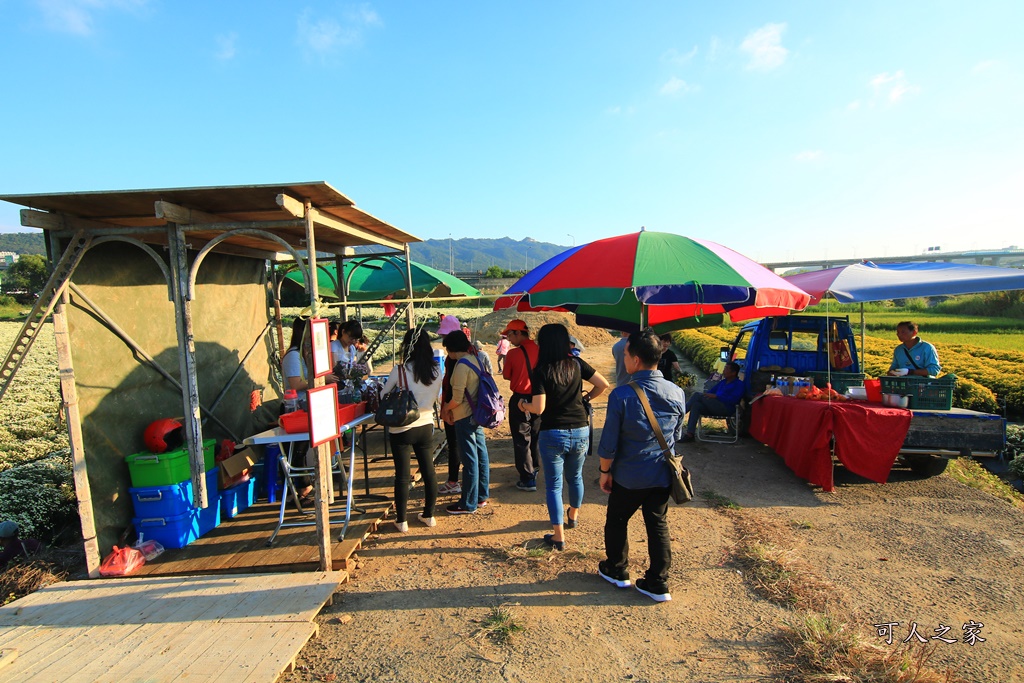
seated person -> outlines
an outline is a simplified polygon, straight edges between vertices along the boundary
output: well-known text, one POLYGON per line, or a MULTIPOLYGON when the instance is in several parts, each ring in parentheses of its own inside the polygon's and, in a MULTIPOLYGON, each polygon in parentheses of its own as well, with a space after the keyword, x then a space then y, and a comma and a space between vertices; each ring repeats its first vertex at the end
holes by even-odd
POLYGON ((10 562, 16 559, 24 559, 29 557, 43 546, 38 540, 29 538, 20 539, 18 535, 19 527, 15 521, 3 521, 0 526, 0 570, 5 569, 10 562))
POLYGON ((713 391, 695 394, 688 403, 689 415, 686 428, 686 432, 680 440, 682 442, 690 442, 694 440, 696 427, 702 416, 714 416, 723 417, 732 416, 737 405, 743 397, 745 390, 743 382, 739 380, 740 364, 730 360, 724 367, 722 380, 716 385, 713 391))
POLYGON ((890 376, 896 375, 898 369, 907 369, 909 375, 932 377, 937 376, 941 369, 940 363, 933 345, 920 339, 918 335, 918 325, 910 320, 898 323, 896 331, 897 337, 902 343, 894 349, 893 358, 888 374, 890 376))

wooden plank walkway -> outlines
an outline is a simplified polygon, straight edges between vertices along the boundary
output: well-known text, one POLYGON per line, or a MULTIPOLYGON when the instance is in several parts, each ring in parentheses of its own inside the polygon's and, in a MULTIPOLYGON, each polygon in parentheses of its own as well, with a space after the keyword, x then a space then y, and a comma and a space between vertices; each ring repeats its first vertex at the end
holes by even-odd
MULTIPOLYGON (((264 545, 276 524, 280 503, 258 503, 232 519, 224 519, 219 527, 184 548, 168 550, 154 561, 143 566, 132 576, 173 576, 203 574, 310 571, 319 570, 319 553, 315 541, 315 526, 282 528, 273 546, 269 548, 264 545)), ((354 511, 345 540, 334 542, 332 548, 332 570, 351 570, 351 557, 391 511, 394 488, 394 466, 391 458, 369 463, 370 493, 385 500, 365 500, 360 496, 366 492, 361 455, 356 461, 354 506, 366 510, 362 515, 354 511)), ((313 515, 301 516, 290 503, 286 511, 285 522, 314 521, 313 515)), ((370 454, 383 452, 382 433, 371 431, 370 454)), ((338 497, 332 509, 341 509, 331 515, 332 520, 344 520, 344 498, 338 497)), ((435 443, 438 451, 444 439, 443 429, 435 432, 435 443)), ((331 533, 336 539, 343 525, 339 522, 331 524, 331 533)), ((446 463, 438 463, 439 478, 445 477, 446 463)), ((421 489, 411 497, 423 496, 421 489)))
POLYGON ((0 608, 0 648, 4 663, 0 676, 5 682, 91 681, 148 682, 217 681, 272 683, 291 666, 303 645, 318 632, 314 618, 348 576, 343 572, 307 572, 287 574, 125 578, 115 581, 103 579, 56 584, 0 608))

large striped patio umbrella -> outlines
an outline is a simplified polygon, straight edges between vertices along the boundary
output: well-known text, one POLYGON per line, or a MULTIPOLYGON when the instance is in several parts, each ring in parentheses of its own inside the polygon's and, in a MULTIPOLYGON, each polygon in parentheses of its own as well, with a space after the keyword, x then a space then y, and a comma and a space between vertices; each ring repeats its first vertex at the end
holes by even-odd
POLYGON ((495 304, 494 310, 513 308, 520 311, 561 310, 575 312, 577 324, 629 331, 649 326, 660 332, 719 323, 725 315, 735 322, 801 310, 810 302, 807 293, 737 252, 715 243, 674 234, 643 231, 604 239, 571 248, 536 267, 511 286, 495 304))

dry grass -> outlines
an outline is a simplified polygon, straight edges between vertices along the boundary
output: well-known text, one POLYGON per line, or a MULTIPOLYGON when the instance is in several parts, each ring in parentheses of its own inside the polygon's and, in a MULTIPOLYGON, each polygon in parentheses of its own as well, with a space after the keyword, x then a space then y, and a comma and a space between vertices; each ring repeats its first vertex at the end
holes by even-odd
POLYGON ((766 517, 751 513, 741 514, 734 511, 728 511, 740 539, 733 550, 734 559, 743 567, 745 576, 759 593, 773 602, 793 607, 799 610, 824 611, 838 606, 840 602, 839 591, 836 586, 818 575, 808 563, 799 556, 793 548, 794 543, 790 530, 781 523, 766 517))
POLYGON ((53 584, 66 580, 70 575, 83 569, 84 555, 78 550, 47 549, 38 553, 31 558, 8 566, 0 575, 0 605, 11 602, 53 584))
POLYGON ((949 669, 940 672, 929 667, 928 663, 937 648, 937 644, 899 643, 888 649, 866 641, 863 634, 853 630, 844 617, 826 612, 803 615, 800 620, 784 625, 780 638, 790 652, 791 671, 787 680, 804 683, 966 683, 964 679, 949 669))
POLYGON ((838 587, 819 575, 795 550, 792 534, 793 522, 788 524, 730 506, 728 500, 705 491, 703 497, 732 520, 739 539, 732 550, 733 557, 754 589, 768 599, 796 610, 793 621, 783 626, 777 637, 784 648, 783 664, 788 669, 784 680, 802 683, 964 683, 964 679, 951 670, 937 671, 928 665, 936 649, 935 644, 898 643, 890 647, 876 645, 877 634, 868 632, 850 617, 838 587))

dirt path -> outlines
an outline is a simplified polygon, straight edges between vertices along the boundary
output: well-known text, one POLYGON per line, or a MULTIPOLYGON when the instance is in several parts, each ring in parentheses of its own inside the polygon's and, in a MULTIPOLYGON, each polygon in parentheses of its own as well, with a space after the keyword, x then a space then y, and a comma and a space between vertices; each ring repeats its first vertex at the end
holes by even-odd
MULTIPOLYGON (((359 569, 333 605, 319 616, 321 634, 302 651, 298 668, 282 681, 516 681, 538 683, 561 681, 729 681, 780 680, 776 629, 795 614, 756 595, 728 558, 736 537, 732 521, 701 501, 669 510, 674 559, 669 579, 674 601, 658 605, 631 589, 618 590, 595 575, 597 562, 603 558, 603 518, 607 496, 597 488, 597 458, 585 463, 586 494, 579 528, 568 531, 568 550, 531 556, 527 551, 548 529, 543 494, 518 492, 507 425, 489 436, 493 505, 473 516, 439 517, 434 529, 415 525, 403 536, 386 524, 361 553, 359 569), (523 629, 506 645, 489 638, 481 623, 494 606, 506 605, 523 629)), ((933 663, 958 665, 969 680, 1006 682, 1024 680, 1024 632, 1018 611, 1024 597, 1024 513, 946 476, 915 481, 906 469, 895 469, 887 485, 872 484, 836 466, 836 492, 828 495, 796 478, 770 449, 745 439, 735 446, 696 444, 683 447, 698 491, 712 491, 736 501, 746 514, 758 514, 793 527, 796 551, 836 585, 862 626, 896 621, 894 645, 908 635, 913 621, 926 639, 943 623, 957 643, 937 643, 933 663), (980 621, 983 642, 965 645, 963 624, 980 621)), ((634 518, 630 536, 635 575, 647 565, 643 526, 634 518)), ((609 343, 589 345, 584 356, 607 377, 613 378, 609 343)), ((412 508, 423 498, 420 488, 413 493, 412 508)), ((594 424, 603 424, 603 403, 594 424)))

